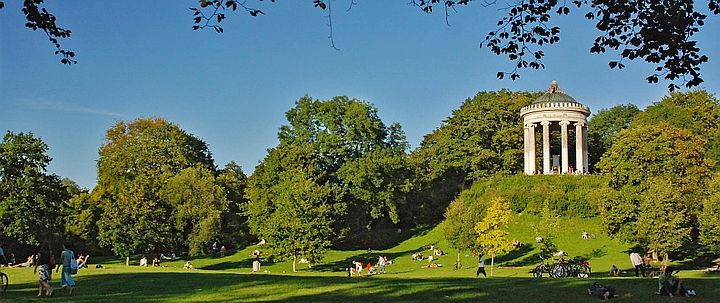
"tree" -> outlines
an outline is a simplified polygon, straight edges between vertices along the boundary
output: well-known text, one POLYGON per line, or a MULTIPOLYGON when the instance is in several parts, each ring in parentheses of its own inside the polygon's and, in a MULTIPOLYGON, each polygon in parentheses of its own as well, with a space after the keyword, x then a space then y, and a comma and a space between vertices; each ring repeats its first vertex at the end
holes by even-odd
POLYGON ((297 257, 306 257, 311 263, 321 259, 334 238, 333 225, 338 214, 344 213, 343 204, 334 203, 341 189, 329 182, 319 182, 323 175, 319 168, 312 145, 298 145, 282 143, 275 149, 271 149, 261 164, 257 166, 254 174, 250 177, 247 190, 248 202, 246 214, 251 231, 260 238, 265 239, 271 252, 280 259, 291 257, 293 261, 293 272, 295 272, 297 257))
POLYGON ((636 105, 630 104, 620 104, 607 109, 602 109, 593 115, 588 124, 588 130, 590 166, 594 169, 595 165, 603 155, 612 145, 617 134, 622 130, 628 128, 635 117, 640 112, 636 105))
POLYGON ((720 217, 718 217, 718 213, 720 213, 720 174, 715 174, 708 186, 709 192, 703 201, 703 209, 699 216, 700 230, 700 239, 703 245, 716 254, 720 254, 720 217))
MULTIPOLYGON (((95 251, 99 250, 100 246, 98 239, 99 236, 98 223, 102 215, 102 209, 97 196, 87 192, 81 192, 70 199, 68 203, 68 211, 65 220, 65 229, 68 234, 81 242, 85 250, 95 251)), ((74 248, 80 249, 78 246, 74 248)))
POLYGON ((474 229, 476 225, 481 219, 485 211, 486 203, 480 203, 477 198, 473 196, 471 192, 465 191, 446 208, 445 215, 446 220, 443 223, 443 229, 444 235, 451 247, 457 249, 458 252, 472 250, 481 248, 477 240, 477 234, 474 229))
POLYGON ((674 92, 655 103, 647 108, 634 119, 633 125, 651 125, 663 122, 667 123, 675 127, 687 129, 702 137, 710 142, 707 151, 707 157, 720 163, 720 101, 712 94, 704 90, 698 90, 687 92, 674 92))
POLYGON ((620 132, 614 144, 597 165, 608 178, 607 188, 600 189, 600 208, 603 227, 609 234, 631 242, 654 245, 671 253, 678 248, 675 241, 686 244, 688 239, 666 231, 648 231, 638 232, 642 229, 654 228, 655 223, 664 230, 670 229, 684 233, 689 224, 693 224, 700 209, 699 201, 704 194, 714 161, 707 159, 705 153, 706 140, 690 131, 673 127, 665 123, 656 125, 632 127, 620 132), (664 240, 661 244, 661 237, 671 236, 676 238, 664 240), (684 217, 679 219, 673 218, 676 214, 684 217), (662 225, 656 220, 663 220, 662 225))
POLYGON ((510 222, 512 214, 511 205, 505 200, 501 198, 494 198, 488 205, 482 220, 475 225, 475 230, 479 235, 477 239, 480 246, 485 250, 491 252, 491 267, 490 276, 493 276, 494 260, 497 254, 506 252, 511 249, 511 243, 507 237, 509 233, 505 230, 510 222))
POLYGON ((522 107, 530 104, 539 94, 502 90, 495 92, 479 92, 472 98, 466 99, 460 107, 438 128, 424 137, 419 148, 411 154, 411 164, 415 167, 417 179, 413 182, 419 187, 408 199, 413 208, 420 210, 427 209, 429 220, 436 219, 463 188, 470 186, 473 182, 497 173, 513 174, 522 170, 523 145, 523 133, 522 122, 519 112, 522 107))
POLYGON ((247 221, 247 217, 242 214, 248 202, 245 196, 245 190, 248 182, 247 177, 239 165, 232 161, 217 173, 216 183, 223 188, 226 194, 226 198, 229 202, 227 211, 222 214, 221 233, 222 241, 224 244, 236 247, 248 244, 251 238, 247 221))
POLYGON ((228 201, 223 187, 217 184, 213 172, 202 166, 198 166, 187 168, 169 179, 160 192, 161 198, 168 202, 172 211, 171 219, 177 232, 181 237, 176 245, 190 248, 188 253, 192 256, 203 254, 208 252, 207 248, 211 246, 212 241, 221 234, 221 215, 227 211, 228 201))
POLYGON ((160 192, 169 179, 187 168, 199 166, 215 172, 212 158, 205 142, 185 132, 178 126, 160 118, 139 119, 126 123, 121 121, 107 131, 106 140, 100 148, 98 164, 98 184, 92 194, 98 195, 102 210, 102 215, 99 221, 99 238, 101 245, 112 247, 116 254, 124 256, 134 253, 167 251, 180 248, 175 246, 181 236, 175 233, 172 220, 173 208, 169 202, 161 198, 160 192))
POLYGON ((541 252, 544 257, 550 256, 558 250, 555 243, 556 236, 561 224, 561 216, 554 211, 550 205, 549 201, 545 200, 539 214, 539 222, 534 226, 534 230, 536 237, 540 237, 543 239, 540 245, 541 247, 541 252))
MULTIPOLYGON (((298 166, 305 168, 311 167, 317 176, 312 178, 321 186, 330 185, 338 190, 328 203, 332 204, 338 216, 334 228, 338 234, 336 243, 347 240, 350 235, 365 236, 375 223, 383 219, 388 219, 397 225, 402 219, 398 213, 399 206, 403 204, 406 192, 410 189, 405 149, 408 147, 402 130, 397 123, 387 127, 379 117, 376 108, 369 103, 343 96, 338 96, 326 101, 314 100, 307 95, 297 101, 295 107, 285 113, 289 124, 281 127, 278 136, 281 143, 262 161, 285 161, 272 153, 295 153, 299 151, 307 151, 307 155, 297 159, 298 163, 288 163, 282 166, 268 165, 268 169, 256 170, 253 175, 258 180, 268 180, 261 187, 270 189, 281 181, 272 177, 298 166)), ((363 244, 355 238, 352 242, 363 244)))
POLYGON ((5 236, 12 237, 25 244, 36 245, 40 243, 54 245, 64 237, 63 215, 65 210, 65 205, 70 198, 68 189, 64 186, 59 176, 47 174, 46 169, 51 160, 47 153, 48 147, 41 139, 37 138, 31 133, 15 133, 8 131, 0 144, 0 234, 5 236))
MULTIPOLYGON (((485 40, 481 44, 494 54, 506 56, 512 63, 513 70, 509 72, 497 72, 497 78, 503 78, 507 75, 514 80, 520 76, 518 71, 525 68, 539 69, 545 66, 542 60, 545 54, 542 48, 558 42, 560 38, 561 28, 552 24, 553 17, 567 15, 576 10, 585 10, 585 17, 594 23, 600 33, 595 40, 589 52, 599 54, 610 50, 619 52, 619 61, 609 61, 609 68, 624 68, 623 60, 641 59, 655 66, 655 72, 645 79, 651 83, 657 83, 662 78, 671 82, 668 87, 672 90, 680 87, 672 81, 681 80, 686 87, 695 87, 704 82, 700 76, 700 66, 708 60, 692 37, 703 27, 707 15, 696 10, 693 0, 661 1, 629 1, 583 0, 564 1, 550 0, 545 1, 501 1, 506 14, 497 24, 497 28, 487 33, 485 40)), ((198 0, 199 7, 190 7, 194 24, 192 30, 211 28, 220 33, 225 32, 221 24, 227 17, 226 12, 239 10, 254 17, 264 15, 265 11, 256 7, 264 0, 250 1, 226 0, 198 0)), ((73 64, 75 53, 62 48, 57 38, 69 38, 72 32, 57 25, 55 16, 42 6, 44 0, 26 0, 22 10, 27 20, 26 27, 44 31, 54 45, 64 64, 73 64)), ((426 13, 432 13, 435 6, 443 6, 447 21, 451 12, 462 6, 469 6, 474 0, 410 0, 411 5, 426 13)), ((327 12, 330 44, 335 49, 332 27, 332 0, 313 0, 306 2, 327 12)), ((708 0, 709 13, 720 14, 720 0, 708 0)), ((479 5, 490 6, 499 2, 484 0, 479 5)), ((354 0, 347 0, 350 9, 358 3, 354 0)), ((0 9, 4 7, 4 2, 0 0, 0 9)))
POLYGON ((691 234, 693 230, 694 206, 695 201, 688 201, 686 197, 681 190, 668 180, 662 177, 648 179, 647 188, 641 197, 639 207, 642 211, 637 214, 637 238, 639 243, 652 249, 663 255, 664 264, 669 265, 669 254, 679 251, 684 245, 692 241, 691 234))

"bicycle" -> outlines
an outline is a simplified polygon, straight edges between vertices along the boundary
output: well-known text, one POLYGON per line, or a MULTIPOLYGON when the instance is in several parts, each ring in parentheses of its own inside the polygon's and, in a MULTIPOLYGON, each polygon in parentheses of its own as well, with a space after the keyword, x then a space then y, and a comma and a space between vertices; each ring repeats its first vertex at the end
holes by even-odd
POLYGON ((0 271, 0 292, 4 292, 7 288, 9 284, 9 280, 8 276, 4 272, 0 271))
POLYGON ((575 257, 567 264, 568 270, 568 276, 575 277, 584 278, 588 278, 591 272, 591 268, 588 262, 579 258, 580 257, 575 257))
POLYGON ((541 278, 543 275, 543 273, 547 273, 550 274, 550 267, 552 267, 547 264, 545 257, 544 259, 542 255, 539 255, 540 260, 541 258, 541 263, 532 270, 531 272, 535 278, 541 278))

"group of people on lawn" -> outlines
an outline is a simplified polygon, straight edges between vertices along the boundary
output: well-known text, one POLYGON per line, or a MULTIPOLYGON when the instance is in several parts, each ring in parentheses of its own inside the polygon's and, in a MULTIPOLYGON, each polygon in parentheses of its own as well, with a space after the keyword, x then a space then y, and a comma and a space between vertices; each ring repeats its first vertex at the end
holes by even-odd
POLYGON ((353 277, 362 277, 364 268, 367 272, 367 275, 380 274, 386 274, 386 265, 392 264, 392 262, 388 260, 387 256, 379 256, 377 263, 373 266, 372 262, 368 262, 364 265, 362 261, 352 261, 352 266, 348 268, 348 276, 353 277))

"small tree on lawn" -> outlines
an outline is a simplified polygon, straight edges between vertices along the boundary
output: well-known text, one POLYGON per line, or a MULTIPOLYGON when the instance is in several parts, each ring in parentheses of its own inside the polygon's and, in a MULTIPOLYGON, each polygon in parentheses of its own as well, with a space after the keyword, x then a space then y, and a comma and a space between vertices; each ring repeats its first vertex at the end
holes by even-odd
POLYGON ((506 229, 511 219, 512 212, 510 203, 501 198, 497 197, 490 201, 490 203, 485 212, 484 218, 475 225, 475 230, 479 235, 477 240, 480 246, 486 251, 491 252, 491 267, 490 276, 493 276, 494 259, 497 254, 506 252, 510 250, 511 246, 506 229))

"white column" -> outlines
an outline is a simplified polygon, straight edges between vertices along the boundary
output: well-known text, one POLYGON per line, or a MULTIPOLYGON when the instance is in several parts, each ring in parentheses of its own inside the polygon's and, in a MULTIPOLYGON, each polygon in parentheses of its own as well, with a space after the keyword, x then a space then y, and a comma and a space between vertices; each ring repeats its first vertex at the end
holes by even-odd
POLYGON ((589 165, 588 160, 589 162, 588 153, 588 135, 587 126, 586 124, 583 128, 583 161, 584 167, 586 171, 589 171, 589 165))
POLYGON ((524 125, 524 171, 526 175, 529 175, 533 173, 528 169, 530 168, 529 161, 529 141, 528 143, 529 137, 529 127, 526 125, 524 125))
POLYGON ((575 123, 576 139, 576 166, 575 168, 577 171, 584 172, 585 168, 584 153, 584 123, 580 122, 575 123))
POLYGON ((569 123, 569 121, 562 121, 559 123, 561 126, 561 162, 562 164, 561 169, 561 173, 567 173, 569 168, 568 153, 568 131, 567 126, 569 123))
POLYGON ((551 174, 550 164, 551 160, 550 143, 550 133, 549 129, 550 121, 544 121, 540 123, 543 127, 543 174, 551 174))
POLYGON ((529 127, 529 136, 528 140, 529 146, 528 160, 529 166, 529 170, 530 174, 533 174, 536 170, 536 166, 535 162, 536 156, 536 147, 535 134, 535 130, 536 124, 532 123, 528 125, 529 127))

